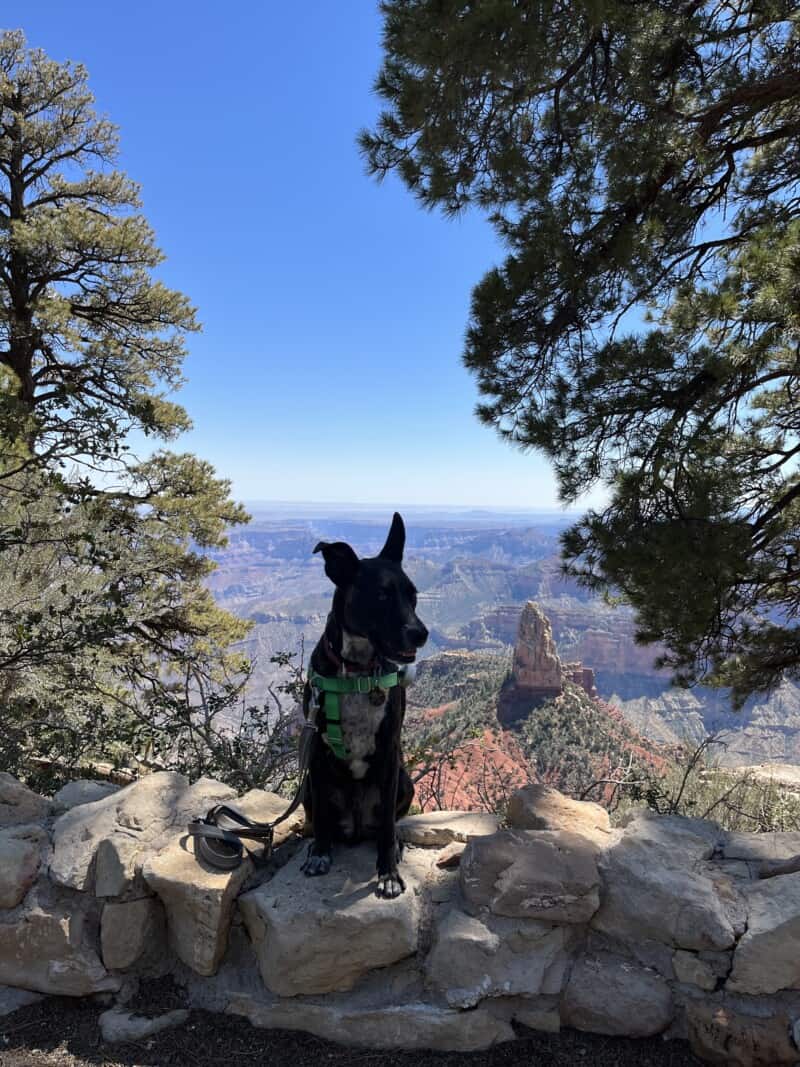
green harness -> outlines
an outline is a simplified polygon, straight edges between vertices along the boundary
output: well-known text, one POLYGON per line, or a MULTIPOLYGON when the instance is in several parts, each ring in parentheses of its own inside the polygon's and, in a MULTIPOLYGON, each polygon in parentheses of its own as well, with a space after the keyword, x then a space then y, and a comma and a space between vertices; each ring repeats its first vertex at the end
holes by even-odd
POLYGON ((368 694, 376 690, 387 691, 399 685, 406 685, 406 672, 401 670, 381 675, 362 675, 327 677, 312 672, 309 679, 312 689, 315 710, 321 706, 327 723, 321 737, 338 759, 345 760, 349 758, 349 753, 345 746, 341 728, 341 713, 340 698, 342 694, 355 693, 368 694), (324 700, 320 703, 317 693, 325 693, 324 700))

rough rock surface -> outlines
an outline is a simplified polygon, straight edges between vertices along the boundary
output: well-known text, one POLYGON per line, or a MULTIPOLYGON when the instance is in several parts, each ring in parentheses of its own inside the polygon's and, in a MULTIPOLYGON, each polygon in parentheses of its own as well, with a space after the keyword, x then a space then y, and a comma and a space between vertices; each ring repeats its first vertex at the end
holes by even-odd
POLYGON ((177 1009, 156 1017, 149 1018, 116 1009, 112 1009, 101 1014, 99 1018, 101 1033, 104 1041, 111 1043, 140 1041, 164 1030, 185 1023, 190 1015, 187 1009, 177 1009))
POLYGON ((582 835, 594 841, 601 847, 606 847, 612 843, 614 835, 611 829, 608 811, 600 805, 592 802, 575 800, 544 784, 536 783, 528 785, 512 794, 507 807, 506 820, 510 828, 530 830, 568 830, 582 835))
POLYGON ((41 862, 41 844, 47 835, 37 826, 21 826, 0 831, 0 909, 8 909, 16 907, 24 898, 28 890, 36 880, 41 862))
POLYGON ((553 638, 550 622, 537 603, 529 600, 524 607, 520 617, 512 669, 514 681, 518 687, 527 689, 562 690, 562 667, 553 638))
POLYGON ((104 905, 101 920, 101 947, 103 963, 108 969, 124 971, 132 967, 154 949, 163 949, 164 935, 164 924, 163 909, 157 900, 147 897, 125 902, 109 902, 104 905))
MULTIPOLYGON (((129 866, 133 864, 138 853, 163 847, 173 837, 176 830, 183 830, 190 819, 202 814, 214 804, 232 798, 235 794, 229 787, 210 779, 201 779, 190 786, 183 776, 173 772, 160 772, 148 776, 102 799, 73 808, 59 817, 54 826, 54 851, 50 866, 50 877, 56 884, 83 891, 90 888, 92 864, 99 845, 103 840, 126 841, 120 852, 125 854, 129 866)), ((126 878, 131 876, 133 869, 125 869, 126 878)))
POLYGON ((668 983, 657 973, 620 958, 608 955, 599 955, 580 959, 573 968, 562 1000, 561 1011, 562 1022, 577 1029, 598 1033, 643 1037, 659 1033, 666 1029, 672 1018, 672 996, 668 983))
POLYGON ((560 994, 569 959, 566 949, 570 935, 570 930, 535 921, 491 918, 485 922, 454 908, 441 921, 436 931, 433 947, 426 960, 426 974, 430 985, 441 993, 451 1007, 472 1008, 484 998, 518 995, 560 994))
POLYGON ((470 911, 486 907, 498 915, 546 920, 550 922, 581 923, 589 920, 599 907, 599 878, 593 845, 583 837, 565 832, 510 830, 470 841, 460 861, 461 889, 470 911))
POLYGON ((778 1067, 782 1065, 794 1065, 800 1062, 800 1053, 792 1037, 793 1017, 783 1010, 771 1008, 761 1013, 755 1005, 748 1005, 737 999, 718 994, 703 1000, 691 1000, 685 1005, 689 1040, 693 1051, 702 1059, 726 1067, 778 1067))
POLYGON ((117 792, 120 787, 111 783, 89 779, 79 779, 68 783, 59 790, 53 797, 54 810, 58 813, 62 813, 76 806, 96 801, 117 792))
POLYGON ((226 949, 234 902, 242 886, 253 870, 252 863, 246 859, 233 871, 221 871, 211 867, 194 855, 191 839, 184 835, 147 859, 143 867, 143 876, 146 883, 160 897, 166 911, 170 943, 177 956, 200 975, 214 975, 226 949))
POLYGON ((406 1004, 384 1008, 349 1008, 344 1006, 285 1001, 271 1005, 257 1005, 233 998, 230 1009, 233 1013, 246 1015, 254 1025, 272 1028, 302 1029, 323 1038, 344 1044, 381 1048, 471 1051, 514 1039, 515 1035, 509 1021, 499 1018, 482 1006, 466 1013, 422 1002, 406 1004))
POLYGON ((0 983, 16 986, 39 992, 72 996, 84 996, 92 993, 117 990, 121 982, 108 974, 92 945, 91 932, 86 913, 80 905, 47 903, 28 908, 21 916, 12 911, 0 924, 0 983))
POLYGON ((627 833, 602 856, 599 862, 603 883, 602 905, 592 921, 593 928, 624 941, 654 940, 680 948, 696 950, 725 950, 734 944, 735 932, 711 878, 687 868, 686 855, 649 838, 627 833))
POLYGON ((489 813, 462 811, 435 811, 422 814, 407 816, 398 822, 397 831, 401 841, 425 847, 440 847, 455 841, 466 842, 472 837, 489 835, 497 832, 500 820, 497 816, 489 813))
POLYGON ((407 890, 393 901, 375 897, 375 850, 371 844, 347 850, 337 850, 330 873, 322 877, 307 878, 300 870, 304 854, 299 854, 275 875, 272 881, 242 896, 239 904, 256 951, 264 984, 273 993, 290 996, 350 989, 365 974, 378 967, 385 967, 414 953, 417 949, 421 888, 434 862, 427 850, 407 850, 401 869, 407 890))
POLYGON ((8 773, 0 771, 0 828, 28 824, 43 820, 51 813, 52 805, 49 800, 33 792, 8 773))
POLYGON ((783 989, 799 989, 800 983, 800 872, 776 877, 747 887, 748 917, 748 928, 739 941, 733 959, 733 969, 726 988, 732 991, 753 994, 773 993, 783 989))

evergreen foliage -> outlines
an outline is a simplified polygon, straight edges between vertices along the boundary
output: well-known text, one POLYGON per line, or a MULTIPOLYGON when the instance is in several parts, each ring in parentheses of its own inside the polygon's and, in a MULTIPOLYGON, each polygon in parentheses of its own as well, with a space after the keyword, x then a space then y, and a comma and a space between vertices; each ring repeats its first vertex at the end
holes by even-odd
POLYGON ((572 503, 600 481, 610 489, 610 504, 589 513, 563 537, 565 568, 592 588, 620 593, 637 611, 640 640, 666 644, 660 664, 672 667, 677 681, 730 686, 736 703, 800 672, 800 404, 798 291, 800 282, 800 25, 794 0, 641 0, 498 0, 477 4, 456 0, 383 0, 385 59, 376 86, 388 107, 360 141, 370 170, 379 177, 395 170, 425 207, 456 213, 473 205, 487 212, 509 253, 475 288, 464 358, 484 395, 477 414, 514 444, 542 451, 554 464, 563 501, 572 503))
POLYGON ((193 456, 158 448, 145 460, 130 452, 128 435, 135 430, 156 442, 169 442, 191 425, 185 411, 167 396, 180 382, 186 334, 199 328, 188 300, 153 276, 162 258, 140 209, 137 186, 116 168, 117 134, 110 122, 95 113, 83 66, 57 63, 26 45, 21 31, 0 36, 0 640, 0 708, 5 769, 23 771, 32 759, 61 765, 114 755, 114 746, 135 751, 143 732, 175 739, 205 695, 229 703, 238 699, 244 661, 227 650, 247 632, 248 624, 217 608, 203 581, 213 566, 204 551, 225 545, 225 529, 248 518, 209 464, 193 456))

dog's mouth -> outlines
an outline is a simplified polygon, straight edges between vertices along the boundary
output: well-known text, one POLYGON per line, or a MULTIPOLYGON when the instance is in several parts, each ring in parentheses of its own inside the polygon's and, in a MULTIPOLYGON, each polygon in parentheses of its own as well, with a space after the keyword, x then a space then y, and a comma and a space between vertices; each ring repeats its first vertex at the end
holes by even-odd
POLYGON ((406 663, 410 663, 414 661, 416 657, 416 650, 403 651, 399 650, 396 650, 389 653, 391 659, 406 663))

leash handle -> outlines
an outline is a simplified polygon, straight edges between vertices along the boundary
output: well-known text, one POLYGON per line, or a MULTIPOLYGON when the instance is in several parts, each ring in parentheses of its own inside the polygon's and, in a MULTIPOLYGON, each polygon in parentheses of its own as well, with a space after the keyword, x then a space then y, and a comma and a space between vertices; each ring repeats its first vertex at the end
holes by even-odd
POLYGON ((193 837, 197 854, 209 864, 222 870, 232 870, 237 868, 244 858, 244 847, 242 838, 263 842, 262 862, 270 858, 272 852, 275 827, 289 818, 301 803, 311 755, 313 734, 317 732, 317 725, 307 720, 301 733, 298 751, 299 780, 293 797, 286 810, 276 819, 269 823, 254 822, 233 805, 219 804, 211 808, 204 818, 190 821, 187 828, 189 835, 193 837), (226 824, 220 826, 220 820, 224 820, 226 824))

